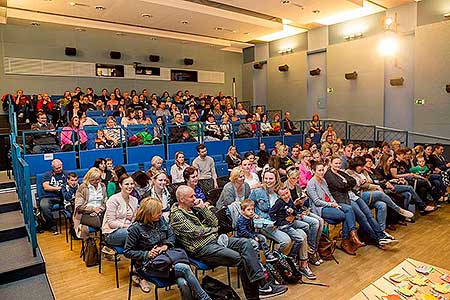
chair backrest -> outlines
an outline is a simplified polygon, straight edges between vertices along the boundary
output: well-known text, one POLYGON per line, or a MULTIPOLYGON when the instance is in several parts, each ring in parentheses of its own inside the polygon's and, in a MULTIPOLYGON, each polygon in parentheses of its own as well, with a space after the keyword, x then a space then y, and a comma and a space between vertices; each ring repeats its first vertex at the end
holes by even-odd
POLYGON ((216 188, 218 189, 213 189, 208 192, 206 196, 207 201, 212 205, 215 207, 218 200, 223 189, 224 188, 216 188))

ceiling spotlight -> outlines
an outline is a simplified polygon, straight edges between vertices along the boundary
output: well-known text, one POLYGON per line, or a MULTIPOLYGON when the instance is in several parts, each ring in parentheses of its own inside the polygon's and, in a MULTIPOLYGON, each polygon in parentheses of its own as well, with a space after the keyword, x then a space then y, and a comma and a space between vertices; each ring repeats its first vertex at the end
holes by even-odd
POLYGON ((141 17, 146 18, 152 18, 153 16, 152 15, 147 13, 143 13, 142 15, 141 13, 141 17))
POLYGON ((190 24, 189 23, 189 21, 185 20, 184 20, 180 22, 184 25, 190 24))
POLYGON ((315 14, 319 14, 320 12, 320 10, 313 10, 312 12, 315 14))
POLYGON ((80 32, 84 32, 87 30, 84 28, 76 27, 78 28, 75 28, 76 31, 80 32))
POLYGON ((289 4, 292 2, 289 0, 280 0, 280 3, 283 4, 289 4))
POLYGON ((75 6, 78 4, 74 2, 70 2, 70 4, 69 2, 70 6, 75 6))
POLYGON ((242 33, 245 35, 249 35, 251 33, 247 32, 242 33))
POLYGON ((215 27, 215 30, 218 31, 222 31, 223 29, 223 27, 215 27))
POLYGON ((118 36, 124 36, 125 34, 121 32, 116 32, 115 34, 118 36))
POLYGON ((98 5, 94 7, 96 8, 95 9, 99 11, 102 11, 106 9, 104 6, 98 5))
POLYGON ((150 40, 156 40, 156 37, 150 37, 150 40))
POLYGON ((449 19, 450 17, 450 12, 449 12, 445 14, 444 13, 444 18, 449 19))
POLYGON ((31 25, 36 27, 40 26, 40 23, 36 22, 31 22, 31 25))

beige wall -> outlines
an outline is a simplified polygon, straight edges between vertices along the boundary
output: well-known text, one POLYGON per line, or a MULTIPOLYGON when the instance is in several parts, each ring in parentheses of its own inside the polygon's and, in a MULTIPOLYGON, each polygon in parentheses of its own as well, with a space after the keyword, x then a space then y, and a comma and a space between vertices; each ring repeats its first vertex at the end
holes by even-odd
POLYGON ((242 100, 245 101, 253 101, 254 96, 253 91, 253 62, 251 62, 243 65, 242 70, 242 100))
POLYGON ((338 119, 348 120, 370 124, 383 125, 384 113, 384 58, 378 53, 377 46, 381 35, 378 35, 362 39, 328 46, 327 54, 327 79, 328 87, 334 88, 334 92, 328 94, 328 117, 338 119), (346 80, 344 75, 354 71, 358 72, 358 76, 357 80, 346 80))
POLYGON ((268 60, 267 70, 268 74, 268 101, 267 103, 268 109, 282 109, 283 111, 288 110, 291 112, 293 119, 309 118, 307 110, 307 70, 306 51, 302 51, 291 54, 281 56, 273 57, 268 60), (285 72, 281 72, 278 70, 278 66, 286 64, 289 66, 289 71, 285 72))
POLYGON ((420 98, 425 99, 425 105, 415 105, 415 131, 428 133, 447 137, 450 136, 450 94, 445 91, 445 85, 450 83, 450 21, 446 21, 422 26, 416 28, 415 51, 415 86, 414 95, 415 99, 420 98))

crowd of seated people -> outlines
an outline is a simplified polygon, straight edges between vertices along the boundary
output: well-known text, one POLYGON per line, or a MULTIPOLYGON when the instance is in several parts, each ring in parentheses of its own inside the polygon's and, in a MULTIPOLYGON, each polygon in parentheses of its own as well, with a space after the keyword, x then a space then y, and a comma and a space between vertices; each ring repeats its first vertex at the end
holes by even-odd
MULTIPOLYGON (((330 125, 324 132, 318 117, 314 115, 309 132, 325 137, 321 145, 314 144, 309 135, 305 137, 305 145, 296 144, 291 147, 278 142, 268 152, 263 142, 255 152, 246 152, 241 158, 235 145, 229 148, 226 157, 230 174, 228 183, 220 187, 213 158, 208 155, 207 147, 201 143, 197 147, 198 157, 187 158, 181 150, 175 154, 175 161, 167 175, 162 166, 164 162, 158 155, 152 158, 152 166, 147 172, 137 171, 129 176, 123 166, 114 166, 110 159, 99 158, 84 177, 80 185, 74 173, 66 174, 60 160, 52 161, 52 170, 45 175, 43 181, 44 198, 40 202, 47 228, 57 234, 50 208, 63 196, 65 207, 72 209, 74 231, 80 239, 89 236, 89 227, 104 232, 106 244, 101 250, 108 256, 113 252, 108 246, 125 246, 125 256, 144 263, 177 244, 191 256, 211 266, 239 266, 245 296, 249 299, 280 294, 286 291, 286 287, 267 283, 257 254, 261 249, 267 262, 275 259, 267 246, 267 240, 274 241, 276 251, 284 252, 295 260, 301 273, 310 280, 317 278, 310 266, 318 267, 323 261, 318 251, 319 243, 325 224, 342 224, 342 239, 337 247, 349 255, 356 255, 358 248, 373 245, 383 250, 400 242, 390 234, 396 227, 416 220, 416 210, 423 216, 436 211, 448 198, 450 163, 443 158, 444 147, 440 144, 423 146, 413 149, 405 148, 397 141, 370 148, 364 144, 348 143, 344 145, 330 125), (229 217, 231 232, 225 237, 223 233, 224 215, 229 217), (214 200, 208 197, 211 190, 221 188, 220 194, 214 200), (261 222, 266 225, 260 227, 254 225, 261 222)), ((199 298, 209 299, 185 265, 175 265, 175 274, 183 299, 190 299, 188 295, 196 294, 199 298)), ((151 289, 142 273, 134 276, 134 280, 145 293, 151 289)), ((216 131, 214 113, 219 114, 217 110, 207 117, 208 131, 216 131)), ((115 143, 123 142, 115 131, 104 134, 115 143)), ((175 126, 191 126, 180 121, 181 113, 175 111, 175 126)), ((121 101, 120 91, 116 90, 110 99, 106 92, 101 95, 109 101, 114 97, 121 101)), ((38 123, 47 126, 45 113, 38 112, 38 123)), ((235 114, 249 116, 242 106, 238 105, 235 114)), ((48 134, 42 137, 49 140, 44 144, 47 148, 55 136, 48 134)), ((179 130, 179 139, 195 139, 194 135, 186 136, 179 130)), ((76 126, 80 120, 75 115, 68 127, 76 126)), ((197 123, 195 112, 190 112, 190 122, 197 123)), ((111 117, 108 130, 116 130, 111 117)), ((265 119, 264 112, 251 116, 265 119)), ((183 94, 177 94, 177 102, 182 102, 183 94)), ((296 129, 291 125, 283 126, 292 129, 291 135, 296 129)), ((289 122, 289 116, 282 122, 289 122)))
POLYGON ((84 94, 79 86, 73 92, 65 91, 61 99, 52 100, 48 93, 31 96, 24 95, 23 90, 18 90, 16 95, 11 95, 13 107, 20 122, 32 123, 31 131, 48 130, 48 133, 29 134, 28 144, 32 153, 45 153, 61 151, 85 150, 87 137, 84 127, 94 125, 103 128, 97 132, 95 144, 96 148, 106 148, 119 147, 125 144, 127 136, 124 130, 131 125, 152 125, 152 130, 148 132, 151 137, 144 140, 146 144, 164 143, 166 131, 171 144, 189 141, 198 141, 203 129, 203 140, 208 141, 225 140, 230 139, 233 133, 235 137, 252 137, 258 135, 280 135, 282 127, 286 135, 300 133, 300 128, 291 119, 290 112, 285 112, 284 118, 277 112, 270 117, 261 105, 255 106, 255 113, 246 110, 241 102, 235 103, 236 99, 225 95, 221 92, 216 96, 211 96, 201 93, 196 97, 187 90, 183 93, 179 90, 172 98, 167 91, 160 96, 154 93, 151 96, 145 88, 140 95, 134 89, 129 93, 116 88, 110 93, 105 89, 101 90, 101 95, 97 96, 92 88, 88 88, 84 94), (107 116, 106 120, 90 116, 93 111, 99 112, 98 116, 107 116), (59 134, 54 133, 55 128, 60 130, 59 134), (234 122, 238 123, 233 127, 234 122))

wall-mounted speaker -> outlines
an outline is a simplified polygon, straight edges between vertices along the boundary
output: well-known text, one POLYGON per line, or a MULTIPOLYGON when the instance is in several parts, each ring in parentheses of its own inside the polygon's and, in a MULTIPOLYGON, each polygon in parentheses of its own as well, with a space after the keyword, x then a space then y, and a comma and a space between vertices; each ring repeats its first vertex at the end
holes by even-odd
POLYGON ((446 87, 446 92, 449 93, 450 93, 450 84, 447 84, 446 87))
POLYGON ((390 85, 393 86, 403 86, 404 82, 404 78, 402 77, 398 78, 396 78, 390 79, 390 85))
POLYGON ((310 72, 309 72, 311 76, 316 76, 320 75, 321 71, 321 69, 319 68, 315 68, 317 69, 310 70, 310 72))
POLYGON ((70 56, 76 56, 77 52, 76 48, 66 47, 65 50, 65 55, 70 56))
POLYGON ((156 55, 150 55, 149 57, 149 61, 152 62, 159 62, 160 58, 160 56, 156 55))
POLYGON ((350 80, 356 80, 358 75, 359 74, 355 71, 351 73, 346 73, 345 75, 345 79, 350 80))
POLYGON ((194 61, 194 60, 189 58, 185 58, 184 60, 184 64, 187 65, 193 65, 194 61))
POLYGON ((120 59, 121 57, 121 52, 115 51, 111 51, 110 54, 110 58, 113 59, 120 59))
POLYGON ((289 66, 286 64, 284 65, 278 66, 278 70, 281 72, 287 72, 289 70, 289 66))

